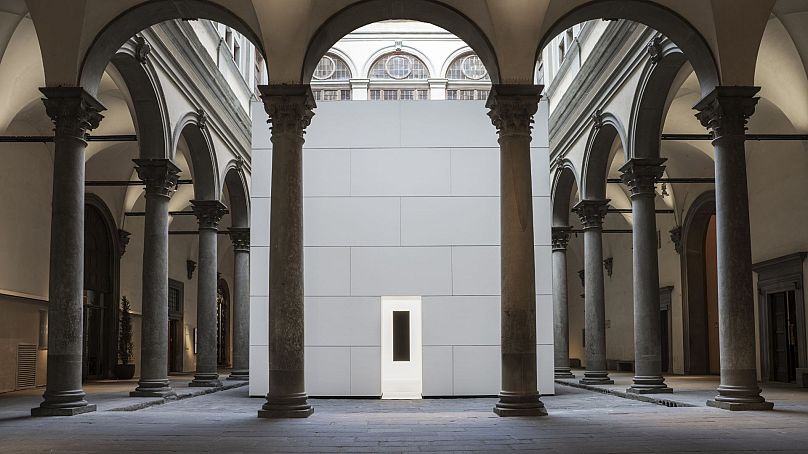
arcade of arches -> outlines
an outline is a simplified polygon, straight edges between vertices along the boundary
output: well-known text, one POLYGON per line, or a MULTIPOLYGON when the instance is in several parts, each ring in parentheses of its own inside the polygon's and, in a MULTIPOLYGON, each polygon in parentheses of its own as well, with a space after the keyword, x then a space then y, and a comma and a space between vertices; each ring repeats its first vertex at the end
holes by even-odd
MULTIPOLYGON (((805 145, 808 138, 808 4, 799 0, 698 1, 642 0, 552 0, 541 2, 418 0, 281 1, 277 0, 86 0, 79 3, 50 0, 5 0, 0 6, 0 117, 3 157, 0 191, 7 216, 0 224, 0 328, 9 333, 36 324, 36 331, 3 335, 4 362, 20 362, 24 344, 37 346, 32 386, 44 386, 44 397, 32 415, 77 415, 97 409, 83 390, 83 381, 119 375, 121 297, 133 302, 135 396, 170 398, 177 393, 169 373, 194 371, 191 387, 222 387, 221 368, 236 382, 268 376, 268 392, 258 414, 267 418, 306 417, 314 413, 304 377, 304 151, 305 132, 318 121, 316 102, 460 99, 479 102, 479 114, 494 123, 499 151, 499 351, 501 380, 494 412, 501 416, 547 416, 537 372, 542 366, 542 312, 536 302, 540 277, 551 272, 554 380, 560 385, 606 387, 614 383, 614 370, 634 371, 628 394, 676 396, 667 375, 716 375, 721 380, 707 405, 726 410, 770 410, 773 406, 760 386, 777 382, 807 386, 808 362, 803 282, 808 237, 800 228, 808 213, 801 183, 808 171, 805 145), (438 26, 465 42, 441 65, 397 40, 359 62, 337 48, 338 40, 362 26, 386 20, 422 21, 438 26), (271 186, 267 276, 250 273, 251 188, 261 179, 271 186), (272 299, 261 321, 268 331, 268 358, 250 358, 251 287, 264 280, 272 299), (531 182, 532 134, 548 131, 550 205, 536 204, 531 182), (271 174, 256 173, 251 149, 257 128, 271 129, 271 174), (551 240, 550 270, 538 266, 543 234, 551 240), (549 125, 532 125, 542 102, 547 104, 549 125), (261 102, 267 116, 251 118, 251 103, 261 102), (474 59, 473 78, 459 66, 466 57, 474 59)), ((20 372, 0 373, 3 392, 20 388, 20 372)))

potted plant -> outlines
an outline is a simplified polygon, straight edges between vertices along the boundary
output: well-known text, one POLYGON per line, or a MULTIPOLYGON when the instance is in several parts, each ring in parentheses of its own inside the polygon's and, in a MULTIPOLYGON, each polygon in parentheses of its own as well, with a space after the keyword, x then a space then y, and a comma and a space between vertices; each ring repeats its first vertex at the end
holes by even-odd
POLYGON ((122 297, 120 319, 119 326, 118 355, 120 362, 115 368, 115 374, 118 379, 125 380, 131 379, 134 375, 135 369, 135 365, 131 363, 133 347, 132 338, 132 332, 131 309, 129 300, 125 297, 122 297))

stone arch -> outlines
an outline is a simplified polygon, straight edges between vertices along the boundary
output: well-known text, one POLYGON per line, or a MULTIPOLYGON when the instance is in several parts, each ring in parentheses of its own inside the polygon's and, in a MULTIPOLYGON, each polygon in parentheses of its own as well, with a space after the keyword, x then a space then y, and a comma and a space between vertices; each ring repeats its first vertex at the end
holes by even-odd
POLYGON ((323 23, 310 40, 305 54, 301 77, 302 83, 309 83, 318 61, 338 40, 359 27, 384 20, 395 19, 407 19, 430 23, 450 31, 468 44, 481 59, 488 70, 494 85, 500 82, 500 71, 495 51, 486 34, 470 19, 457 10, 443 3, 432 0, 409 0, 405 2, 394 0, 364 0, 346 7, 336 13, 323 23))
POLYGON ((551 39, 573 25, 595 19, 623 19, 641 23, 663 34, 679 47, 691 63, 698 78, 703 96, 711 92, 721 81, 717 63, 707 42, 697 29, 684 18, 674 11, 654 2, 639 0, 603 0, 585 3, 564 15, 553 24, 539 41, 534 61, 537 61, 542 49, 549 43, 551 39))
POLYGON ((204 122, 204 115, 197 113, 188 113, 180 121, 176 127, 171 149, 171 158, 176 154, 180 140, 184 139, 188 147, 189 163, 193 181, 194 195, 195 200, 220 200, 220 195, 216 157, 214 147, 204 122))
POLYGON ((704 253, 707 229, 711 217, 715 215, 715 192, 711 189, 697 197, 691 205, 684 219, 681 229, 681 253, 680 260, 682 283, 684 362, 684 370, 686 374, 709 374, 709 354, 707 318, 707 292, 706 267, 704 253))
POLYGON ((266 59, 259 33, 254 30, 239 16, 221 5, 208 0, 155 0, 141 3, 127 10, 109 22, 96 36, 83 58, 80 69, 78 84, 94 96, 105 68, 120 47, 139 32, 153 25, 172 19, 207 19, 228 25, 252 41, 266 59))
POLYGON ((629 132, 630 136, 628 153, 629 157, 655 158, 660 156, 660 137, 669 104, 669 95, 676 80, 687 60, 683 52, 669 40, 651 42, 648 47, 659 46, 651 52, 659 52, 649 60, 643 69, 641 80, 638 85, 632 107, 629 132))
POLYGON ((573 192, 580 187, 574 167, 569 161, 565 160, 557 169, 552 184, 552 227, 565 227, 570 225, 570 205, 573 192))
POLYGON ((595 114, 595 125, 588 139, 584 159, 581 181, 581 200, 601 200, 606 198, 606 182, 608 175, 610 163, 614 155, 614 142, 618 138, 623 146, 624 153, 627 153, 627 138, 624 127, 617 117, 609 113, 595 114))
POLYGON ((160 159, 169 157, 171 144, 170 127, 168 123, 168 112, 159 78, 150 61, 137 58, 137 49, 131 46, 127 46, 112 57, 110 62, 120 75, 131 100, 130 110, 138 140, 140 158, 160 159))
POLYGON ((231 226, 235 228, 249 228, 249 217, 250 209, 249 204, 250 200, 248 184, 244 175, 243 171, 237 163, 229 165, 224 180, 224 186, 227 190, 230 204, 229 209, 231 221, 231 226))

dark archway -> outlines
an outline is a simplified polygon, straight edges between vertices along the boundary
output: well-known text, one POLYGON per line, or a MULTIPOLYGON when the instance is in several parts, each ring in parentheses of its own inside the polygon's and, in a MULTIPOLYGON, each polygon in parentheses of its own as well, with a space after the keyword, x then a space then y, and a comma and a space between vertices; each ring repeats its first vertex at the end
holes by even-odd
POLYGON ((228 194, 230 204, 229 208, 231 221, 231 226, 235 228, 249 228, 249 214, 250 210, 249 206, 250 202, 248 186, 242 170, 237 163, 235 166, 231 166, 225 175, 224 184, 228 194))
POLYGON ((715 216, 715 191, 709 191, 700 195, 691 205, 683 222, 681 236, 682 240, 681 265, 683 308, 684 366, 685 374, 706 374, 710 372, 710 341, 708 321, 709 288, 707 264, 705 258, 705 251, 708 229, 715 216))
POLYGON ((619 139, 625 153, 627 153, 626 145, 627 141, 625 129, 619 120, 611 113, 595 114, 595 125, 587 142, 584 160, 584 166, 581 179, 581 200, 602 200, 606 198, 606 181, 608 176, 610 164, 616 151, 615 140, 619 139))
POLYGON ((429 23, 442 28, 454 34, 469 45, 480 58, 488 71, 493 84, 500 84, 500 71, 495 51, 485 33, 469 18, 444 3, 431 0, 408 0, 404 2, 397 0, 366 0, 348 6, 331 16, 314 34, 308 45, 302 70, 301 79, 303 83, 309 83, 321 57, 342 37, 362 26, 381 21, 393 19, 407 19, 429 23))
POLYGON ((173 141, 171 157, 173 158, 177 151, 180 140, 184 140, 188 149, 188 163, 193 181, 194 199, 199 200, 220 200, 220 194, 216 158, 214 148, 205 126, 204 114, 196 113, 189 113, 181 119, 176 128, 173 141))
POLYGON ((552 227, 566 227, 570 225, 571 200, 573 192, 577 191, 578 185, 575 172, 570 162, 565 160, 560 165, 556 170, 556 174, 552 183, 552 227))
POLYGON ((84 56, 79 76, 78 85, 90 93, 95 95, 105 68, 117 51, 129 40, 139 32, 158 23, 175 19, 207 19, 228 25, 250 39, 266 59, 259 33, 254 30, 237 15, 219 4, 205 0, 153 0, 148 2, 144 2, 124 12, 107 24, 97 35, 84 56))
POLYGON ((95 379, 114 377, 114 368, 117 362, 117 349, 119 301, 120 254, 118 243, 118 231, 113 218, 107 206, 100 197, 93 194, 85 194, 85 202, 84 287, 84 305, 83 316, 84 330, 82 368, 82 376, 86 379, 95 379))
POLYGON ((581 5, 560 18, 549 29, 538 43, 536 62, 543 48, 549 43, 551 39, 573 25, 595 19, 623 19, 641 23, 659 32, 667 37, 681 49, 691 63, 699 80, 702 96, 711 92, 721 81, 719 70, 709 45, 695 27, 677 13, 657 3, 643 0, 599 0, 581 5))

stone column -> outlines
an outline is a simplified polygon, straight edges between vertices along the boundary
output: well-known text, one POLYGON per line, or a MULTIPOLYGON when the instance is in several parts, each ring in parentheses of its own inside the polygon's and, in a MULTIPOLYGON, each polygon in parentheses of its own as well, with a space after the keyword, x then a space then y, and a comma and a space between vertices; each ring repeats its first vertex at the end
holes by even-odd
POLYGON ((176 395, 168 380, 168 260, 169 253, 168 230, 169 223, 168 206, 170 198, 176 187, 179 169, 170 159, 135 159, 138 175, 145 183, 145 209, 142 287, 141 364, 138 387, 129 394, 134 397, 163 397, 176 395))
POLYGON ((658 242, 656 222, 655 183, 663 175, 665 158, 632 158, 621 169, 623 181, 630 190, 632 205, 633 229, 633 285, 635 373, 632 386, 628 388, 628 392, 643 394, 672 392, 662 377, 662 347, 660 325, 659 271, 657 254, 658 242))
POLYGON ((694 107, 700 112, 696 116, 704 126, 712 131, 715 160, 715 176, 719 335, 721 380, 717 396, 706 404, 720 408, 734 410, 768 410, 773 408, 773 404, 764 400, 757 382, 756 365, 755 321, 752 279, 751 242, 746 171, 745 140, 745 126, 748 119, 754 112, 759 87, 719 86, 694 107))
POLYGON ((552 249, 553 283, 554 343, 554 366, 555 378, 575 378, 570 369, 569 356, 568 300, 566 250, 568 244, 571 227, 552 227, 552 249))
POLYGON ((232 228, 228 231, 233 244, 234 252, 234 270, 233 343, 233 368, 227 380, 249 380, 249 317, 250 311, 249 302, 249 274, 250 270, 249 239, 249 228, 232 228))
POLYGON ((191 203, 199 224, 198 249, 198 263, 197 280, 198 284, 197 299, 197 364, 195 376, 188 386, 197 387, 216 387, 221 386, 217 368, 217 264, 218 223, 225 212, 225 207, 219 200, 192 200, 191 203))
POLYGON ((97 127, 102 117, 99 113, 105 109, 96 99, 79 87, 48 87, 39 89, 46 96, 43 100, 48 115, 55 125, 50 257, 49 278, 47 377, 47 385, 40 406, 31 410, 32 416, 48 416, 71 415, 95 411, 97 406, 87 403, 82 387, 84 252, 84 201, 86 132, 97 127))
POLYGON ((537 110, 542 87, 533 85, 495 85, 488 100, 489 116, 498 132, 500 149, 501 182, 501 356, 502 366, 501 391, 494 412, 500 416, 538 416, 547 414, 537 389, 536 336, 536 300, 530 145, 533 116, 537 110))
POLYGON ((604 289, 602 243, 602 222, 607 210, 609 200, 581 200, 574 208, 580 219, 584 229, 585 329, 585 346, 586 368, 584 376, 579 383, 596 385, 613 384, 613 380, 609 378, 606 366, 605 337, 605 312, 604 289))
POLYGON ((304 378, 304 332, 303 235, 302 152, 305 128, 310 124, 315 104, 310 87, 306 85, 284 85, 280 86, 260 86, 263 102, 271 124, 272 168, 270 227, 269 324, 269 389, 263 409, 258 412, 258 417, 275 418, 308 417, 314 412, 313 408, 308 404, 304 378))

